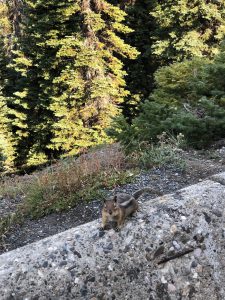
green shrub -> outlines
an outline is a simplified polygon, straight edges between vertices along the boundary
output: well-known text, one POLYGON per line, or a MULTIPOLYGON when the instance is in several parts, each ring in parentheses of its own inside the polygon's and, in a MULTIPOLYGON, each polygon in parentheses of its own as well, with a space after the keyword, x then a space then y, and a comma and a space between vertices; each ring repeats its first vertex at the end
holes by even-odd
POLYGON ((182 107, 184 103, 193 104, 202 97, 202 95, 208 92, 205 82, 207 75, 206 68, 212 64, 208 59, 196 58, 192 59, 194 60, 186 60, 182 62, 178 62, 173 64, 169 66, 163 67, 159 69, 155 72, 155 76, 156 88, 150 96, 150 100, 156 102, 156 103, 167 104, 174 107, 182 107))
MULTIPOLYGON (((142 106, 142 111, 139 116, 135 119, 131 125, 126 124, 126 128, 122 132, 114 126, 114 130, 109 131, 124 145, 127 152, 131 152, 141 147, 139 145, 146 142, 156 144, 158 140, 158 137, 163 131, 171 135, 176 136, 181 133, 184 137, 188 145, 197 148, 201 148, 206 146, 212 142, 225 137, 225 109, 217 104, 215 100, 210 100, 206 98, 203 98, 197 102, 195 108, 192 108, 192 111, 188 111, 183 108, 169 108, 166 104, 161 104, 150 101, 146 101, 142 106)), ((116 120, 114 122, 115 125, 116 120)))
POLYGON ((187 144, 197 148, 201 148, 207 146, 214 141, 225 137, 225 82, 224 78, 225 68, 225 54, 222 52, 211 62, 201 59, 196 59, 173 64, 157 71, 155 76, 156 82, 156 89, 145 102, 141 105, 140 114, 132 122, 132 124, 128 124, 124 118, 115 119, 107 133, 122 143, 128 152, 136 151, 142 143, 157 143, 157 136, 165 132, 171 135, 183 134, 187 144))
POLYGON ((139 162, 142 168, 148 168, 158 166, 172 165, 184 169, 185 167, 185 162, 182 158, 180 148, 184 143, 183 135, 179 134, 177 137, 169 136, 165 132, 158 136, 158 141, 157 145, 149 144, 143 145, 141 151, 139 151, 139 162))

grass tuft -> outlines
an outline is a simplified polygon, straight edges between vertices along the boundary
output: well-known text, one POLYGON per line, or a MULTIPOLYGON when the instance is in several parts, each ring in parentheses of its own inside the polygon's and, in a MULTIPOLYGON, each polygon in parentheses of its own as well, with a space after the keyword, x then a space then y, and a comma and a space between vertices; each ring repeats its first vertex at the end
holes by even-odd
POLYGON ((110 189, 120 184, 124 184, 131 181, 135 172, 132 173, 126 169, 126 160, 124 154, 118 145, 109 145, 101 149, 97 149, 82 155, 78 159, 70 158, 64 159, 42 171, 29 175, 5 179, 0 186, 0 196, 12 198, 19 195, 21 202, 18 207, 16 212, 6 217, 0 219, 0 233, 4 234, 13 223, 21 221, 25 218, 38 218, 44 216, 53 212, 57 212, 70 209, 82 201, 90 201, 97 198, 103 198, 107 189, 110 189))

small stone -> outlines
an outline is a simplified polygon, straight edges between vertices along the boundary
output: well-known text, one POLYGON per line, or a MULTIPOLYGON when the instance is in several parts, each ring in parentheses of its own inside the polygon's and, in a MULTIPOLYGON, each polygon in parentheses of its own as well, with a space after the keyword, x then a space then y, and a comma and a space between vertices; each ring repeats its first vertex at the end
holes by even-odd
POLYGON ((211 217, 205 212, 203 212, 205 219, 208 224, 211 222, 211 217))
POLYGON ((170 228, 170 232, 173 234, 175 234, 178 230, 176 225, 174 223, 170 228))
POLYGON ((197 273, 202 273, 203 269, 202 265, 200 265, 198 264, 195 270, 197 273))
POLYGON ((79 278, 75 278, 75 282, 74 280, 75 284, 79 284, 80 280, 79 278))
POLYGON ((42 265, 43 268, 47 268, 48 267, 48 263, 49 262, 45 261, 44 262, 42 265))
POLYGON ((161 278, 161 282, 164 284, 168 283, 167 282, 167 281, 163 275, 161 278))
POLYGON ((204 241, 204 235, 203 237, 202 233, 198 233, 193 237, 195 241, 197 241, 201 243, 204 241))
POLYGON ((193 278, 196 278, 194 279, 198 278, 198 274, 196 273, 194 273, 193 276, 193 278))
POLYGON ((119 264, 119 260, 115 258, 112 260, 117 264, 119 264))
POLYGON ((63 261, 59 263, 60 268, 62 266, 63 266, 67 265, 67 261, 63 261))
POLYGON ((152 283, 151 282, 149 278, 147 277, 149 276, 145 276, 145 282, 148 284, 152 283))
POLYGON ((183 221, 185 221, 187 219, 186 216, 182 216, 179 218, 183 221))
POLYGON ((91 282, 95 282, 95 276, 90 276, 92 277, 88 277, 87 280, 87 281, 91 282))
POLYGON ((39 269, 38 272, 39 277, 44 278, 44 276, 43 271, 42 273, 39 269))
POLYGON ((201 256, 202 250, 200 248, 196 248, 194 251, 194 255, 197 259, 198 258, 201 256))
POLYGON ((111 264, 108 266, 108 270, 110 271, 113 271, 113 268, 111 264))
POLYGON ((175 252, 175 248, 173 246, 169 248, 168 253, 169 256, 173 255, 175 252))
POLYGON ((175 249, 180 250, 180 248, 181 248, 179 244, 174 240, 172 243, 175 249))
POLYGON ((196 261, 192 261, 191 266, 191 268, 196 268, 198 264, 197 263, 196 261))
POLYGON ((176 288, 173 284, 169 283, 168 286, 168 292, 170 293, 174 293, 176 290, 176 288))
POLYGON ((152 259, 152 255, 150 253, 146 253, 146 255, 145 256, 147 261, 151 261, 152 259))
POLYGON ((79 258, 81 258, 82 257, 80 253, 78 251, 74 250, 73 253, 79 258))

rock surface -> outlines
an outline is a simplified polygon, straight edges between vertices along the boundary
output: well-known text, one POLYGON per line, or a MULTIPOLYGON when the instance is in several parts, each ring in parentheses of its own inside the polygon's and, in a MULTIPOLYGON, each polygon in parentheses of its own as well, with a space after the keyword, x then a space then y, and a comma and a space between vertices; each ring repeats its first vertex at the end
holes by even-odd
POLYGON ((27 299, 57 299, 118 300, 133 299, 148 300, 202 299, 206 300, 225 299, 225 185, 225 173, 221 173, 210 179, 168 195, 144 202, 137 215, 128 220, 121 232, 116 232, 112 229, 107 231, 99 231, 100 224, 99 220, 75 228, 4 254, 0 256, 0 299, 27 299))

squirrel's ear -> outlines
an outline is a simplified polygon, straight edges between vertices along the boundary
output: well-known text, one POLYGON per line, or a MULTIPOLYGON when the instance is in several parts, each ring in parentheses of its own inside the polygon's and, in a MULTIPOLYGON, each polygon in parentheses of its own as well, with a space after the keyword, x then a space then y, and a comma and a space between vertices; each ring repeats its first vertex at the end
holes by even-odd
POLYGON ((117 196, 115 195, 113 199, 115 203, 116 201, 117 203, 117 196))

